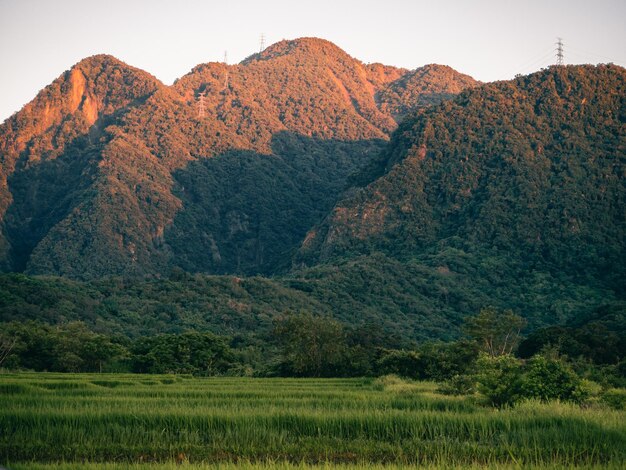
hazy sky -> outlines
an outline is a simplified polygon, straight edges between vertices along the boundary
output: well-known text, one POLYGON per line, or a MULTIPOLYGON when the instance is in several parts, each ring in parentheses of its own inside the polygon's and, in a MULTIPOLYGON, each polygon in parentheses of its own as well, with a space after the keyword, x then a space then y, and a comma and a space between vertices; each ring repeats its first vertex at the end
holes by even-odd
POLYGON ((517 73, 528 73, 553 63, 556 37, 563 37, 566 63, 612 62, 626 66, 626 0, 317 0, 311 1, 279 0, 0 0, 0 122, 34 98, 38 91, 84 57, 100 53, 109 53, 131 65, 144 69, 169 84, 199 63, 222 60, 227 49, 229 63, 238 62, 259 49, 260 35, 264 32, 267 45, 280 40, 308 36, 321 37, 332 41, 351 55, 363 61, 413 68, 429 63, 447 64, 482 81, 512 78, 517 73))

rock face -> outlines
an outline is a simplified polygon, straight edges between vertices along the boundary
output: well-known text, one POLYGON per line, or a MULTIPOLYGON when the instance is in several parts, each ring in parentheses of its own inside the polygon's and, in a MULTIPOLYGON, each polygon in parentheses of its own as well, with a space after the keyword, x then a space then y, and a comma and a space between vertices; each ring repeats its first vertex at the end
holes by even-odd
POLYGON ((3 269, 38 274, 54 274, 83 279, 112 275, 139 276, 160 275, 177 266, 187 270, 217 273, 274 273, 286 267, 306 232, 323 218, 345 188, 347 176, 367 164, 381 149, 396 125, 396 118, 435 99, 429 97, 477 85, 471 79, 446 68, 445 83, 439 83, 432 73, 412 72, 378 64, 364 65, 329 42, 311 37, 292 41, 282 41, 234 66, 217 63, 201 64, 168 88, 146 73, 108 56, 96 56, 83 60, 39 93, 33 101, 0 126, 0 262, 3 269))

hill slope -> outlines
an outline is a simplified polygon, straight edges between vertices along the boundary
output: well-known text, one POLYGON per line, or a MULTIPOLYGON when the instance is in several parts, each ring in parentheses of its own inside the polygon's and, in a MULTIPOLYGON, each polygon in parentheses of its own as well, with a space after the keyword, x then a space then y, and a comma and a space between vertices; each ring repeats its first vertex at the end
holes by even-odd
MULTIPOLYGON (((2 173, 0 258, 4 269, 37 274, 56 274, 82 279, 111 275, 161 275, 177 265, 187 270, 216 273, 272 273, 283 269, 309 228, 323 218, 345 186, 347 176, 371 160, 396 126, 397 106, 409 107, 416 96, 393 84, 410 72, 376 64, 366 66, 327 41, 308 38, 280 42, 236 65, 202 64, 167 88, 152 77, 105 55, 82 61, 40 93, 36 99, 0 127, 2 173), (393 89, 393 110, 379 97, 393 89)), ((466 77, 451 71, 445 78, 459 88, 476 84, 466 77)), ((438 81, 424 81, 423 93, 439 93, 438 81)))
POLYGON ((134 107, 139 106, 162 85, 155 78, 144 72, 127 65, 110 56, 100 55, 83 60, 39 93, 34 100, 0 126, 0 219, 3 228, 0 238, 0 262, 5 269, 24 270, 31 252, 54 226, 68 216, 76 205, 91 198, 86 190, 95 180, 96 154, 106 126, 134 107))
POLYGON ((466 278, 471 275, 471 283, 490 293, 493 303, 523 309, 540 299, 535 314, 550 317, 554 292, 561 292, 561 302, 571 298, 568 315, 574 310, 578 293, 594 288, 598 298, 622 295, 625 277, 626 191, 624 184, 626 165, 625 69, 613 65, 557 67, 509 82, 493 83, 464 92, 452 101, 420 112, 400 126, 378 165, 371 166, 362 181, 372 181, 340 201, 323 223, 309 233, 300 251, 300 260, 309 264, 339 262, 343 259, 357 258, 380 252, 399 260, 415 260, 454 281, 447 288, 452 297, 467 293, 466 278))

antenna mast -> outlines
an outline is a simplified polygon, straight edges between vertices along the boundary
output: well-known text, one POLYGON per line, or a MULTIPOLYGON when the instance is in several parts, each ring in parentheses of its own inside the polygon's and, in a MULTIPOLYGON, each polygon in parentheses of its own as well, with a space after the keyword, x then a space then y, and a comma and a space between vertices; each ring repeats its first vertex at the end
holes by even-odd
POLYGON ((265 48, 265 36, 263 32, 260 37, 260 48, 259 52, 262 52, 265 48))
POLYGON ((557 60, 555 65, 560 66, 564 65, 564 61, 563 42, 562 38, 558 37, 557 40, 556 58, 557 60))

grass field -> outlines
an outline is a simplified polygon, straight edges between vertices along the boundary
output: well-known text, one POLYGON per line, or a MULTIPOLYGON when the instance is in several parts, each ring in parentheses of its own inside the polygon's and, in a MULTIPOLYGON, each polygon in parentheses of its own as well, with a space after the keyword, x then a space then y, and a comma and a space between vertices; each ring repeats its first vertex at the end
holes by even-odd
POLYGON ((503 411, 477 405, 471 397, 450 397, 437 394, 433 383, 383 382, 365 379, 294 379, 200 378, 168 376, 83 374, 0 374, 0 464, 14 468, 168 469, 180 464, 195 468, 388 468, 404 468, 415 465, 438 467, 466 466, 571 468, 575 466, 624 468, 626 464, 626 413, 599 407, 582 409, 576 405, 528 403, 503 411))

